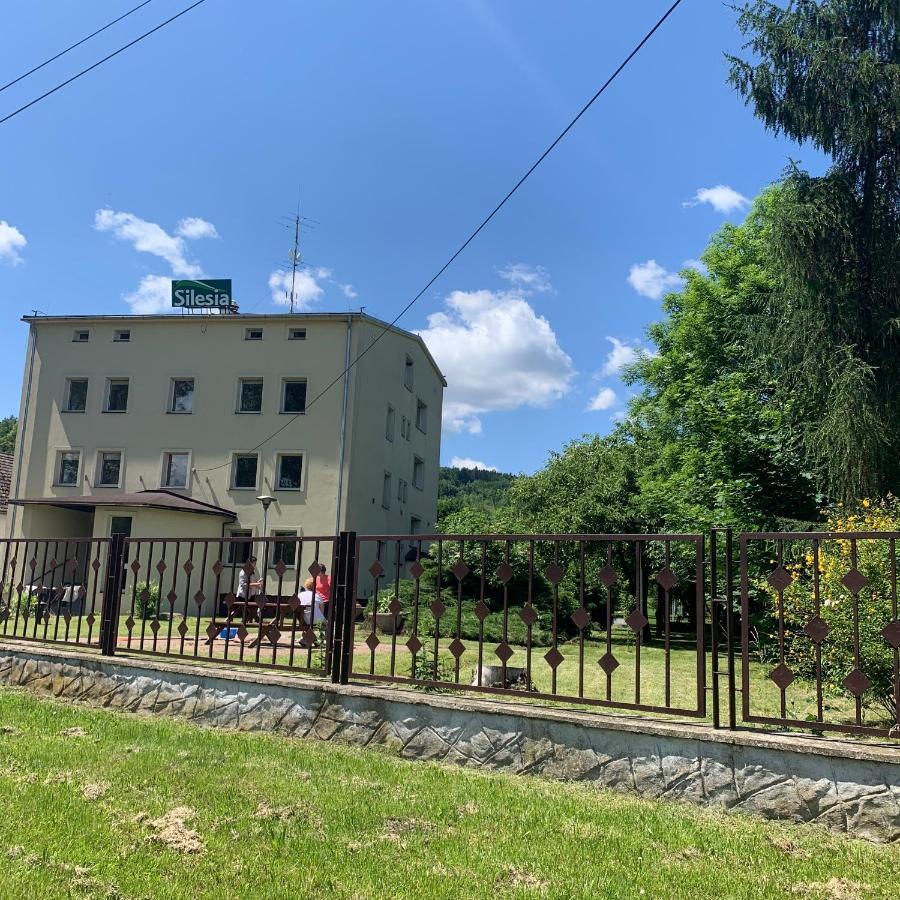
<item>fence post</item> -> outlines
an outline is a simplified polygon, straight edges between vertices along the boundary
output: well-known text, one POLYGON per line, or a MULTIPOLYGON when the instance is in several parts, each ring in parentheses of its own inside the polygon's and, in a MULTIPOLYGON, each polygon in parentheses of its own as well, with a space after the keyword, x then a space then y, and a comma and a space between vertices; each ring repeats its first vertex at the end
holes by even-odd
POLYGON ((725 530, 725 577, 726 643, 727 656, 729 728, 736 729, 736 701, 735 662, 733 638, 734 613, 733 602, 733 532, 730 527, 725 530))
POLYGON ((711 651, 712 695, 712 715, 714 728, 720 728, 719 653, 718 639, 719 617, 719 607, 720 599, 718 595, 718 562, 717 529, 713 528, 710 532, 710 609, 711 631, 710 647, 711 651))
POLYGON ((332 624, 331 681, 336 684, 348 684, 352 657, 356 596, 356 556, 357 536, 356 532, 341 532, 338 541, 338 551, 336 565, 336 583, 333 587, 334 618, 332 624))
POLYGON ((113 656, 116 650, 118 626, 123 580, 126 539, 124 534, 112 534, 109 544, 106 575, 101 612, 101 655, 113 656))

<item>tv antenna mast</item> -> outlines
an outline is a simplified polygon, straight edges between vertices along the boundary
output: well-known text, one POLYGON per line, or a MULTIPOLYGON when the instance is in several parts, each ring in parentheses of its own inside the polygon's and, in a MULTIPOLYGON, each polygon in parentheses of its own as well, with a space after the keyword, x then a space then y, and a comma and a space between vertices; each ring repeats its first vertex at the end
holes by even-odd
POLYGON ((294 217, 294 243, 289 253, 289 257, 291 264, 291 284, 289 298, 289 305, 290 313, 293 314, 295 309, 295 293, 297 269, 302 265, 302 257, 300 247, 300 224, 301 218, 298 212, 294 217))

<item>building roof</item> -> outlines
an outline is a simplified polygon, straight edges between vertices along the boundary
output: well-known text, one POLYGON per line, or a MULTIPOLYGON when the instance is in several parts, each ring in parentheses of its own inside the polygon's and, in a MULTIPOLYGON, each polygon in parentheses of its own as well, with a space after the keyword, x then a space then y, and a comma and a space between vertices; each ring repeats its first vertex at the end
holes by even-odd
POLYGON ((390 331, 418 343, 446 388, 447 382, 424 340, 420 335, 361 312, 348 311, 331 313, 320 312, 304 313, 238 313, 234 314, 184 313, 180 315, 172 313, 143 314, 83 315, 24 315, 21 320, 30 324, 59 323, 119 322, 150 321, 180 322, 197 324, 199 316, 206 323, 222 322, 226 323, 264 321, 297 321, 301 322, 320 321, 347 321, 348 317, 352 320, 364 322, 390 331))
POLYGON ((7 454, 0 454, 0 513, 7 513, 12 476, 14 456, 7 454))
POLYGON ((7 502, 16 505, 45 505, 86 512, 99 508, 112 507, 131 507, 161 509, 165 510, 223 517, 233 521, 237 518, 234 512, 174 492, 163 490, 147 490, 131 493, 121 493, 98 495, 13 499, 7 502))

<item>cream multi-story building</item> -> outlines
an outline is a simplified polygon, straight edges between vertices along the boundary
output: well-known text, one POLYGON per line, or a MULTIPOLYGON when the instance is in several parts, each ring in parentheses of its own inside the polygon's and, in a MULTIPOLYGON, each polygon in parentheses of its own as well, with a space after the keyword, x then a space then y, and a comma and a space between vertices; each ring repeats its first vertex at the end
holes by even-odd
POLYGON ((207 314, 128 316, 25 316, 30 328, 7 527, 14 538, 106 537, 113 531, 137 537, 261 537, 266 530, 270 537, 332 535, 344 529, 365 533, 407 534, 434 531, 438 481, 443 377, 421 338, 360 313, 283 315, 207 314), (266 514, 259 496, 272 498, 266 514))

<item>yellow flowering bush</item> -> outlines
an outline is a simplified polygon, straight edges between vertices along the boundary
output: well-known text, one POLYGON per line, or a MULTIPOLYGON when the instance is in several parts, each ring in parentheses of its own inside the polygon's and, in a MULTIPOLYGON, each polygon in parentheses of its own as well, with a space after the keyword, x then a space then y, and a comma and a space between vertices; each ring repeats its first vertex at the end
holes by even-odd
MULTIPOLYGON (((852 697, 844 681, 857 667, 872 684, 861 694, 864 707, 878 706, 897 722, 895 683, 895 650, 884 634, 884 629, 895 620, 893 567, 900 579, 900 537, 892 559, 890 533, 883 537, 851 539, 850 534, 869 532, 900 533, 900 500, 891 496, 879 501, 863 500, 852 509, 840 505, 829 510, 824 531, 846 535, 820 541, 818 549, 819 592, 819 623, 808 624, 816 618, 814 549, 811 542, 785 542, 784 566, 793 579, 783 592, 786 662, 798 676, 816 677, 816 643, 805 629, 825 635, 820 644, 823 685, 829 693, 852 697), (858 590, 855 616, 852 588, 858 590), (859 661, 857 666, 857 633, 859 661), (857 571, 862 578, 850 574, 857 571)), ((778 616, 778 590, 767 581, 762 586, 778 616)))

